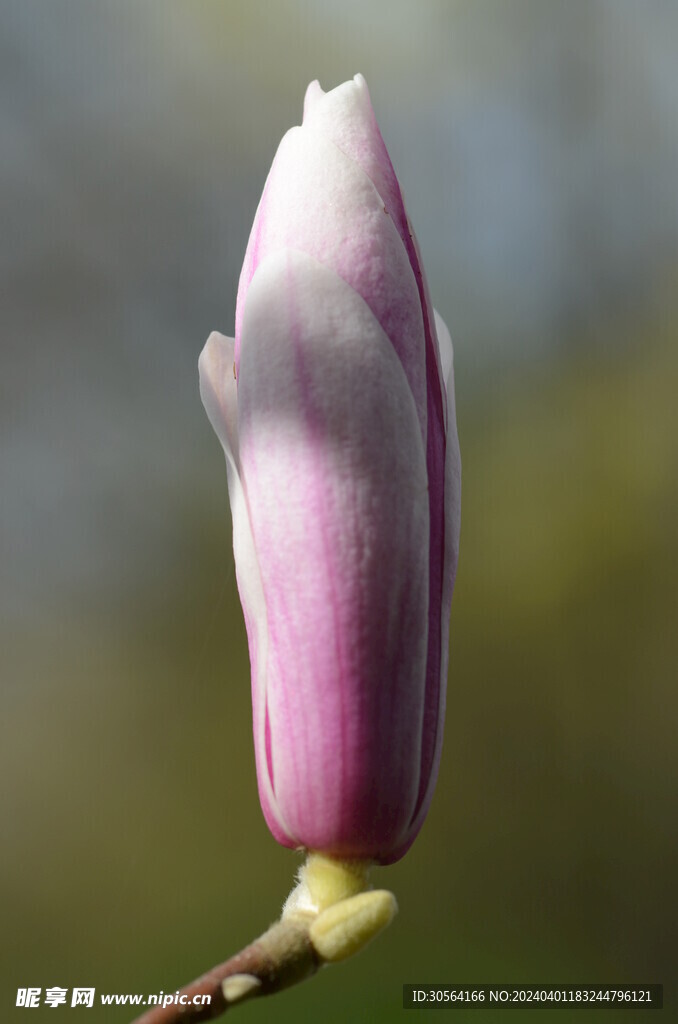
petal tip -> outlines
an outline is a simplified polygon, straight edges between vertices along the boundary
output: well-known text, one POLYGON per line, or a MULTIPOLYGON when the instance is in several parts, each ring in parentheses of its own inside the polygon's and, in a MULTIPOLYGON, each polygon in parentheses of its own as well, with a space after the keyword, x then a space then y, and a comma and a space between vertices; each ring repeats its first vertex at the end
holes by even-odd
POLYGON ((303 108, 303 120, 310 116, 315 105, 322 99, 325 94, 317 79, 309 84, 306 90, 303 108))
POLYGON ((213 387, 228 364, 233 363, 234 355, 234 339, 225 336, 214 330, 209 336, 200 354, 198 361, 198 367, 201 386, 201 392, 204 385, 209 385, 213 387))

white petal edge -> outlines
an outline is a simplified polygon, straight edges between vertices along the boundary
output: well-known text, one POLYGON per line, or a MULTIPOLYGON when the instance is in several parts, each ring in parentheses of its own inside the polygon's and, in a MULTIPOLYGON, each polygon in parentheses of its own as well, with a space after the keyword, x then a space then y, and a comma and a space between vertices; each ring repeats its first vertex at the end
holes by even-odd
MULTIPOLYGON (((212 331, 199 357, 200 395, 210 422, 220 441, 226 456, 228 489, 233 528, 233 546, 239 590, 244 612, 255 634, 257 679, 253 681, 253 692, 256 696, 255 723, 260 739, 257 749, 265 754, 266 683, 268 638, 266 609, 260 571, 251 528, 246 496, 239 471, 239 451, 237 421, 237 384, 234 372, 234 339, 212 331)), ((263 781, 268 805, 282 832, 292 839, 272 788, 266 764, 259 775, 263 781)))
MULTIPOLYGON (((449 331, 441 315, 434 308, 434 315, 442 375, 442 381, 447 390, 447 388, 451 373, 453 386, 453 347, 449 331)), ((452 385, 452 403, 454 406, 454 389, 452 385)))
POLYGON ((461 462, 456 419, 453 348, 450 333, 440 314, 434 308, 435 326, 438 343, 439 364, 446 401, 446 442, 444 492, 445 512, 445 546, 443 572, 443 588, 441 604, 441 682, 439 693, 438 725, 431 771, 427 788, 418 813, 408 829, 409 835, 416 835, 428 813, 438 774, 444 729, 449 653, 449 618, 458 556, 460 528, 461 480, 461 462))

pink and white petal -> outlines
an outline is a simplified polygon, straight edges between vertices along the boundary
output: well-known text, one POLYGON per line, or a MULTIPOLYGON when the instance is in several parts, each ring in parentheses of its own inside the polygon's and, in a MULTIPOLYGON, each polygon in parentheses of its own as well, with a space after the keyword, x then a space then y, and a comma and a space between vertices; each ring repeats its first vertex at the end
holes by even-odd
MULTIPOLYGON (((453 362, 454 358, 452 341, 449 331, 441 315, 434 309, 433 311, 436 329, 442 385, 447 393, 447 383, 451 373, 453 378, 453 362)), ((454 393, 451 400, 454 404, 454 393)), ((449 402, 449 395, 447 395, 447 401, 449 402)))
POLYGON ((451 606, 452 592, 456 573, 460 533, 461 505, 461 460, 456 418, 456 413, 453 346, 448 328, 440 315, 435 310, 435 317, 446 400, 446 417, 447 423, 445 473, 445 564, 443 578, 443 616, 448 615, 451 606))
POLYGON ((340 855, 382 858, 402 838, 414 812, 418 792, 428 609, 428 502, 425 454, 414 400, 394 348, 365 302, 342 278, 304 253, 279 250, 259 265, 247 295, 239 376, 239 431, 242 474, 250 502, 251 525, 259 561, 268 626, 267 703, 274 794, 290 830, 305 845, 340 855))
POLYGON ((425 333, 425 370, 428 401, 426 423, 428 479, 430 491, 429 646, 422 748, 421 782, 415 820, 417 831, 427 810, 437 773, 443 722, 440 713, 444 709, 446 684, 448 621, 442 622, 441 607, 450 606, 446 597, 445 570, 443 551, 446 546, 446 525, 443 512, 446 469, 446 425, 445 390, 432 306, 418 244, 407 217, 402 193, 374 116, 366 85, 361 75, 352 82, 344 84, 314 104, 303 124, 323 131, 335 144, 359 163, 371 178, 384 200, 402 241, 416 280, 425 333))
MULTIPOLYGON (((454 583, 456 576, 459 548, 461 517, 461 460, 456 418, 455 386, 454 375, 453 346, 446 324, 436 310, 435 315, 438 338, 440 347, 441 363, 445 377, 446 412, 447 424, 445 470, 445 553, 443 578, 442 618, 444 626, 449 626, 449 621, 454 583)), ((448 651, 447 638, 443 637, 443 650, 445 662, 444 668, 446 673, 446 662, 448 651)))
POLYGON ((411 230, 408 239, 412 263, 418 284, 426 336, 425 359, 427 390, 427 468, 429 488, 429 601, 428 644, 420 774, 420 789, 407 844, 399 851, 394 851, 388 862, 397 860, 412 842, 424 819, 436 781, 442 736, 446 689, 446 660, 448 621, 441 616, 445 586, 444 576, 445 568, 446 526, 445 516, 446 414, 445 389, 441 374, 440 356, 433 310, 415 236, 411 230))
POLYGON ((198 362, 201 398, 211 424, 221 442, 229 464, 236 472, 239 464, 237 426, 237 390, 235 377, 234 340, 214 331, 210 335, 202 351, 198 362))
MULTIPOLYGON (((200 392, 204 407, 226 455, 228 488, 233 528, 233 542, 237 581, 246 625, 250 655, 255 733, 265 731, 265 680, 267 656, 267 636, 266 611, 257 556, 253 541, 246 496, 240 476, 239 461, 237 390, 234 374, 234 340, 213 331, 208 339, 199 358, 200 392)), ((265 742, 257 748, 257 758, 264 758, 259 772, 262 809, 274 837, 283 844, 294 847, 298 844, 289 833, 267 776, 265 742)))
POLYGON ((317 79, 309 84, 307 88, 304 100, 303 113, 303 118, 306 119, 311 113, 316 104, 320 101, 325 94, 317 79))
POLYGON ((412 821, 405 841, 392 852, 389 862, 395 862, 405 854, 417 835, 428 812, 435 788, 442 750, 443 731, 445 718, 449 651, 449 630, 451 606, 459 551, 461 500, 461 462, 456 419, 453 355, 452 341, 446 325, 441 316, 435 310, 435 320, 446 399, 446 441, 444 486, 445 520, 440 633, 440 686, 437 694, 435 707, 427 708, 426 718, 431 724, 428 736, 424 733, 424 747, 428 744, 431 750, 430 767, 422 766, 422 781, 425 785, 420 802, 412 821))
MULTIPOLYGON (((426 436, 426 379, 424 326, 417 282, 406 250, 374 184, 360 166, 320 132, 307 127, 291 129, 282 140, 268 178, 252 230, 240 278, 236 314, 236 363, 240 358, 240 338, 245 299, 253 275, 260 262, 273 253, 290 248, 303 251, 336 272, 365 300, 391 341, 403 367, 417 407, 423 440, 426 436)), ((324 105, 327 95, 317 102, 324 105)))
MULTIPOLYGON (((437 416, 442 416, 441 391, 436 372, 437 351, 433 313, 424 269, 417 241, 408 219, 402 191, 382 137, 372 106, 367 83, 360 73, 352 81, 346 82, 315 100, 304 114, 303 130, 313 129, 322 133, 344 153, 358 164, 373 183, 382 200, 403 244, 415 278, 420 306, 424 321, 428 391, 433 407, 428 419, 428 430, 435 429, 437 416)), ((440 436, 432 446, 442 452, 440 436)), ((429 479, 435 479, 433 467, 429 464, 429 479)), ((384 326, 382 318, 374 311, 384 326)), ((385 327, 390 337, 392 331, 385 327)))
POLYGON ((445 700, 447 684, 449 651, 449 633, 451 606, 458 561, 461 518, 461 460, 456 418, 453 348, 449 332, 442 318, 436 311, 436 325, 440 348, 441 362, 445 376, 446 416, 447 428, 446 433, 444 498, 445 528, 441 612, 441 696, 434 759, 428 793, 424 803, 426 808, 431 799, 437 776, 442 744, 442 736, 445 714, 445 700))
POLYGON ((303 126, 320 131, 350 158, 357 163, 373 182, 404 243, 408 230, 406 213, 399 184, 374 114, 367 84, 363 76, 358 73, 353 80, 344 83, 320 97, 316 95, 313 103, 304 108, 303 126))

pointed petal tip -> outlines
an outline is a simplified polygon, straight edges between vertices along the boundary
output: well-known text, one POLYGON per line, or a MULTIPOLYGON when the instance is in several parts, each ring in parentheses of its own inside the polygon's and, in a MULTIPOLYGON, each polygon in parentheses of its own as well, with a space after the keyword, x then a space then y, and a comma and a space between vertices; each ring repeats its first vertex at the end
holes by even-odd
POLYGON ((445 322, 442 317, 436 309, 434 309, 434 317, 439 349, 443 381, 447 387, 450 372, 453 368, 454 357, 453 346, 450 333, 445 322))
POLYGON ((305 95, 303 109, 303 121, 311 114, 314 107, 323 97, 325 94, 318 80, 313 80, 308 86, 305 95))
POLYGON ((201 384, 208 383, 213 386, 218 377, 229 363, 233 364, 235 341, 214 330, 209 336, 200 354, 198 361, 198 366, 201 384))
POLYGON ((229 458, 237 467, 237 390, 234 372, 234 352, 235 340, 212 331, 198 359, 200 396, 209 419, 229 458))

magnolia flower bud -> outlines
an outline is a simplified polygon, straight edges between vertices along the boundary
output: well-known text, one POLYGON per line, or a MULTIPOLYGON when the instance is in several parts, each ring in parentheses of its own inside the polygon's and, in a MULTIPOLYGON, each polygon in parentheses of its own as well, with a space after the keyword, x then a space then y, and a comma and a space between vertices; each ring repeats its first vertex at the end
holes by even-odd
POLYGON ((460 508, 460 463, 455 421, 452 348, 448 331, 431 306, 421 262, 397 181, 373 113, 365 80, 359 75, 325 95, 316 81, 307 89, 302 126, 290 129, 279 146, 255 218, 238 289, 235 340, 212 334, 200 358, 201 391, 206 410, 226 452, 237 576, 250 649, 257 777, 263 813, 276 840, 289 847, 306 847, 336 857, 391 862, 402 856, 417 835, 428 809, 438 770, 444 718, 450 605, 457 561, 460 508))

